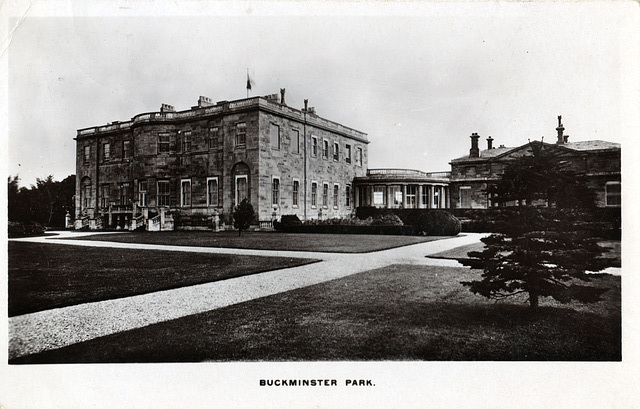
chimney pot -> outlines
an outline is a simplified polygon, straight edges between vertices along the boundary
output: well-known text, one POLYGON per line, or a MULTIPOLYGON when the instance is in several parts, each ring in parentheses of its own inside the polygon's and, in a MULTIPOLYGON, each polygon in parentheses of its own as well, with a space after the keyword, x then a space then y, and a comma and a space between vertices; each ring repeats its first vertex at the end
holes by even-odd
POLYGON ((493 148, 492 144, 494 139, 490 136, 487 139, 487 145, 489 150, 493 149, 493 148))
POLYGON ((556 128, 558 135, 556 144, 564 144, 566 141, 563 135, 564 129, 565 129, 561 122, 562 116, 558 116, 558 127, 556 128))
POLYGON ((471 140, 471 147, 469 156, 472 157, 479 157, 479 152, 478 143, 479 135, 475 132, 470 136, 471 140))

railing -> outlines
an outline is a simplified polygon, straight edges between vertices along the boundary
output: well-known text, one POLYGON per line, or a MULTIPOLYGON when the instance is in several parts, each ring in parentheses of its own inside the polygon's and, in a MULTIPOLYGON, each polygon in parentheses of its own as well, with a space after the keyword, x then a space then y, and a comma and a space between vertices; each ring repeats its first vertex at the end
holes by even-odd
POLYGON ((229 103, 229 108, 232 109, 245 107, 253 105, 258 103, 259 99, 259 97, 255 97, 253 98, 245 99, 232 102, 229 103))
POLYGON ((103 218, 101 217, 97 217, 95 220, 95 229, 100 230, 102 230, 103 226, 103 218))
POLYGON ((393 168, 389 169, 367 169, 367 176, 374 176, 378 175, 391 176, 414 176, 428 178, 450 178, 452 172, 425 172, 417 170, 409 169, 396 169, 393 168))
POLYGON ((82 228, 89 227, 89 219, 88 217, 84 217, 81 219, 82 227, 82 228))

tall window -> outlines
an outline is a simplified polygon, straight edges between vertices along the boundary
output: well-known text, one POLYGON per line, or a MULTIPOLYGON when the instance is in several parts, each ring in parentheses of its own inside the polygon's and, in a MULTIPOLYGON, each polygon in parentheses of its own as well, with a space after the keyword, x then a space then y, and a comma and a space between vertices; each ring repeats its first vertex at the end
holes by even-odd
POLYGON ((606 206, 621 206, 621 186, 620 182, 609 182, 605 185, 606 195, 606 206))
POLYGON ((242 200, 248 198, 248 183, 247 178, 249 178, 245 175, 241 175, 243 176, 236 176, 236 205, 242 202, 242 200))
POLYGON ((315 157, 317 156, 318 152, 318 142, 317 138, 312 136, 312 156, 315 157))
POLYGON ((316 207, 317 205, 317 187, 318 187, 316 182, 312 182, 311 187, 311 203, 312 207, 316 207))
POLYGON ((181 181, 181 206, 185 207, 187 206, 191 206, 191 180, 187 179, 181 181))
POLYGON ((88 145, 84 147, 84 163, 85 165, 89 164, 90 160, 90 155, 91 147, 88 145))
POLYGON ((333 188, 333 207, 337 209, 339 205, 339 185, 335 184, 333 188))
POLYGON ((120 204, 123 205, 127 205, 130 203, 131 197, 130 183, 128 182, 122 182, 120 186, 120 204))
POLYGON ((373 202, 374 206, 379 207, 380 207, 384 206, 384 202, 385 186, 381 186, 377 185, 373 187, 373 202))
POLYGON ((459 203, 460 208, 471 208, 471 187, 469 186, 461 186, 459 190, 459 203))
POLYGON ((131 157, 131 148, 130 141, 128 140, 124 140, 123 143, 123 150, 122 148, 123 154, 123 158, 126 159, 131 157))
POLYGON ((91 204, 91 185, 90 181, 86 181, 82 183, 84 184, 82 192, 82 200, 83 206, 81 206, 85 209, 89 208, 91 204))
POLYGON ((243 122, 242 123, 238 123, 236 124, 235 145, 238 146, 242 146, 246 144, 246 124, 247 123, 243 122))
POLYGON ((346 207, 350 207, 351 203, 350 199, 351 193, 351 185, 346 185, 345 190, 345 199, 346 197, 345 203, 346 207))
POLYGON ((362 148, 358 147, 356 150, 355 164, 358 166, 362 166, 362 148))
POLYGON ((280 127, 274 123, 270 124, 270 140, 272 149, 278 149, 278 151, 281 147, 280 131, 280 127))
POLYGON ((207 194, 208 206, 213 206, 215 207, 219 205, 219 201, 218 182, 217 178, 207 178, 207 194))
POLYGON ((425 207, 429 207, 429 198, 428 200, 429 194, 429 186, 427 185, 423 185, 422 188, 422 198, 421 202, 425 207))
POLYGON ((208 146, 210 150, 215 149, 217 148, 218 144, 218 127, 213 127, 209 129, 209 144, 208 146))
POLYGON ((184 153, 192 151, 191 150, 191 131, 187 131, 183 133, 183 137, 182 140, 183 144, 182 148, 184 153))
POLYGON ((346 163, 351 163, 351 145, 347 144, 345 147, 345 159, 346 163))
POLYGON ((157 181, 157 206, 165 207, 169 205, 169 181, 165 180, 157 181))
POLYGON ((406 188, 406 207, 409 208, 415 208, 416 206, 416 198, 417 186, 415 185, 407 185, 406 188))
POLYGON ((103 146, 103 161, 109 161, 110 157, 110 143, 104 143, 103 146))
POLYGON ((333 148, 333 159, 334 161, 338 161, 339 159, 339 144, 336 142, 335 141, 333 148))
POLYGON ((298 130, 292 130, 292 140, 291 142, 293 146, 292 147, 292 152, 295 153, 300 153, 300 134, 298 130))
POLYGON ((109 207, 109 201, 110 189, 108 184, 106 184, 101 186, 101 197, 100 195, 101 208, 105 209, 109 207))
POLYGON ((139 181, 138 184, 138 205, 142 207, 146 207, 147 205, 147 191, 148 185, 147 181, 139 181))
POLYGON ((170 148, 170 133, 166 132, 163 132, 158 134, 158 153, 164 153, 169 152, 170 148))
POLYGON ((326 208, 327 206, 328 208, 328 187, 329 187, 327 183, 324 183, 323 185, 322 198, 322 206, 326 208))
POLYGON ((293 182, 293 191, 292 202, 293 206, 297 207, 299 204, 299 181, 295 180, 293 182))
POLYGON ((272 204, 275 205, 279 205, 280 190, 279 187, 280 181, 279 179, 274 177, 272 180, 272 204))
POLYGON ((328 156, 329 144, 327 140, 323 140, 322 151, 322 155, 323 159, 328 159, 328 156))

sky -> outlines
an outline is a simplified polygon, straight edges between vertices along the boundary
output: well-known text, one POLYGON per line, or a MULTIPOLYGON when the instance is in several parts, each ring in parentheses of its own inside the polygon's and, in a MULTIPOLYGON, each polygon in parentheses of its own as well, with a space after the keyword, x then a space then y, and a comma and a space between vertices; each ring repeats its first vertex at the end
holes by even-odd
POLYGON ((200 94, 216 101, 246 98, 247 69, 254 84, 250 95, 268 95, 286 87, 286 103, 300 109, 305 98, 320 116, 369 134, 369 168, 404 168, 431 171, 450 170, 449 160, 468 154, 472 132, 481 134, 480 147, 486 147, 486 137, 493 136, 495 146, 519 146, 530 140, 556 141, 557 116, 561 114, 569 141, 599 139, 622 143, 632 128, 628 121, 629 69, 629 8, 634 2, 582 3, 456 3, 336 4, 332 7, 304 7, 297 3, 283 5, 252 2, 222 10, 192 8, 163 11, 133 7, 98 11, 82 8, 28 12, 10 19, 6 53, 8 64, 8 175, 19 175, 23 186, 51 174, 58 181, 75 172, 75 138, 77 129, 128 120, 139 113, 158 111, 163 102, 184 110, 196 104, 200 94))

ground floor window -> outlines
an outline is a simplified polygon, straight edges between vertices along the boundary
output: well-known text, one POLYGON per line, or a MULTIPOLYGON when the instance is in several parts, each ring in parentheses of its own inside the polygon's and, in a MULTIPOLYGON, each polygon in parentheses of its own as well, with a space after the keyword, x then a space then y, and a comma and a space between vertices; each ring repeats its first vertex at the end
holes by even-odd
POLYGON ((381 207, 384 206, 384 202, 385 186, 374 186, 373 189, 373 205, 377 207, 381 207))
POLYGON ((108 184, 106 185, 102 185, 101 190, 100 203, 101 201, 101 208, 106 209, 109 207, 109 197, 110 189, 108 184))
POLYGON ((459 207, 462 208, 471 208, 471 190, 470 186, 461 186, 459 192, 459 207))
POLYGON ((316 207, 317 205, 317 184, 316 182, 312 182, 311 187, 311 203, 312 207, 316 207))
POLYGON ((130 183, 128 182, 122 182, 120 186, 120 204, 123 205, 128 205, 131 199, 130 183))
POLYGON ((169 185, 169 181, 165 180, 157 181, 157 206, 162 207, 169 206, 169 191, 170 193, 169 185))
POLYGON ((219 200, 218 181, 216 177, 212 177, 207 179, 207 206, 219 206, 219 200))
POLYGON ((621 206, 621 186, 620 182, 607 182, 605 186, 606 200, 606 206, 621 206))
POLYGON ((181 206, 185 207, 186 206, 191 206, 191 180, 182 180, 181 183, 181 206))
POLYGON ((292 205, 297 207, 299 204, 299 181, 295 180, 293 182, 292 205))
POLYGON ((333 190, 333 207, 337 209, 339 205, 339 185, 335 184, 333 190))
POLYGON ((328 208, 328 187, 329 187, 327 183, 324 183, 323 185, 322 198, 322 206, 326 208, 327 206, 328 208))
POLYGON ((345 199, 346 197, 345 203, 346 207, 350 207, 351 203, 350 201, 351 191, 351 187, 350 185, 346 185, 345 192, 345 199))
POLYGON ((272 205, 276 206, 279 205, 280 190, 279 189, 280 180, 279 179, 274 177, 272 180, 272 205))
POLYGON ((248 176, 244 175, 242 176, 236 176, 236 205, 242 202, 243 200, 248 198, 248 176))
POLYGON ((148 187, 147 181, 139 181, 138 186, 138 205, 142 207, 146 207, 147 205, 147 185, 148 187))
POLYGON ((416 200, 417 186, 413 185, 407 185, 406 188, 406 207, 409 208, 415 208, 416 206, 416 200))

